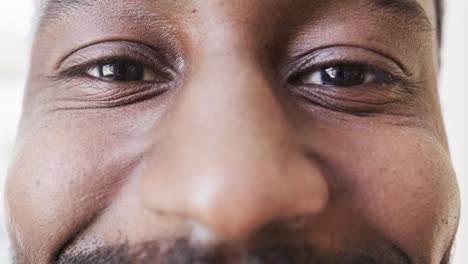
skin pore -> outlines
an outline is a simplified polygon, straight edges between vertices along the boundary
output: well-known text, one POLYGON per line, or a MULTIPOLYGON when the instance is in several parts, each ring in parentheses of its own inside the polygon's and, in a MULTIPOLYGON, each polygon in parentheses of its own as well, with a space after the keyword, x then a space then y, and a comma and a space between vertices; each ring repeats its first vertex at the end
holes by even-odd
POLYGON ((6 185, 9 231, 16 263, 357 263, 448 263, 452 243, 457 230, 460 205, 456 178, 452 168, 439 103, 437 87, 438 57, 437 17, 434 0, 263 0, 213 1, 159 0, 51 0, 44 3, 32 51, 31 66, 14 158, 6 185))

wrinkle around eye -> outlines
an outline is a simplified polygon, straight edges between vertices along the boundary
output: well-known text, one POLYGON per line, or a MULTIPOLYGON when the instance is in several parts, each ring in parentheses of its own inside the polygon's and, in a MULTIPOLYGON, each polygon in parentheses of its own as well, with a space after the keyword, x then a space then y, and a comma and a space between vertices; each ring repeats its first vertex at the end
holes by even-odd
MULTIPOLYGON (((300 107, 306 109, 308 113, 313 109, 319 108, 337 113, 361 117, 382 115, 393 116, 401 118, 414 118, 416 111, 408 102, 410 95, 406 93, 394 92, 389 89, 383 89, 364 87, 347 88, 319 86, 312 87, 292 87, 292 95, 298 99, 297 103, 300 107)), ((405 121, 404 123, 410 123, 405 121)))
POLYGON ((70 110, 100 109, 122 107, 133 104, 137 104, 149 100, 162 100, 164 95, 171 89, 171 85, 167 84, 162 85, 149 83, 143 84, 124 84, 125 87, 118 88, 119 84, 113 84, 105 82, 97 82, 89 79, 82 81, 67 81, 62 93, 55 100, 56 104, 55 111, 70 110))

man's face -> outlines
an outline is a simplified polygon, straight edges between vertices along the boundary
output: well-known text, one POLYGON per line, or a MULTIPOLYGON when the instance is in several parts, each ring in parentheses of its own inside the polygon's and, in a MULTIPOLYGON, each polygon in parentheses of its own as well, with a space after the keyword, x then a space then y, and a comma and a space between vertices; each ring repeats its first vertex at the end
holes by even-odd
POLYGON ((438 100, 437 85, 437 35, 434 27, 436 16, 433 0, 320 0, 200 1, 146 0, 50 1, 44 9, 33 47, 31 68, 17 144, 17 149, 6 186, 10 236, 18 263, 226 263, 438 263, 446 261, 458 223, 459 201, 455 176, 451 166, 438 100))

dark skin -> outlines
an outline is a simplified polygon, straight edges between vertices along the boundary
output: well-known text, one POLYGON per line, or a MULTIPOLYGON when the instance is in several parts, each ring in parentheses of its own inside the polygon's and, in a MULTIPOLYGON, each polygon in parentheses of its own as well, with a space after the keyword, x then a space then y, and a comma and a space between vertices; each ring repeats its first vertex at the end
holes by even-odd
POLYGON ((438 51, 435 8, 432 0, 409 1, 357 0, 226 1, 102 0, 98 1, 52 1, 45 10, 33 44, 31 67, 17 143, 16 155, 6 184, 6 196, 9 215, 9 231, 17 263, 396 263, 446 264, 457 228, 460 206, 458 188, 450 160, 437 91, 438 51))

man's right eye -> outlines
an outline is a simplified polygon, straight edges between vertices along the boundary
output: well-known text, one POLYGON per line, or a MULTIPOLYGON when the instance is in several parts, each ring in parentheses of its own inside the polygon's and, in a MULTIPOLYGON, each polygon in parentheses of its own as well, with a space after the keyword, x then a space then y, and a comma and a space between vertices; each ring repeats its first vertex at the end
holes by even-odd
POLYGON ((109 81, 127 82, 134 81, 157 82, 164 81, 165 78, 159 73, 154 70, 144 66, 132 63, 126 62, 112 62, 108 63, 103 63, 93 66, 86 71, 86 74, 93 77, 104 80, 109 81))

